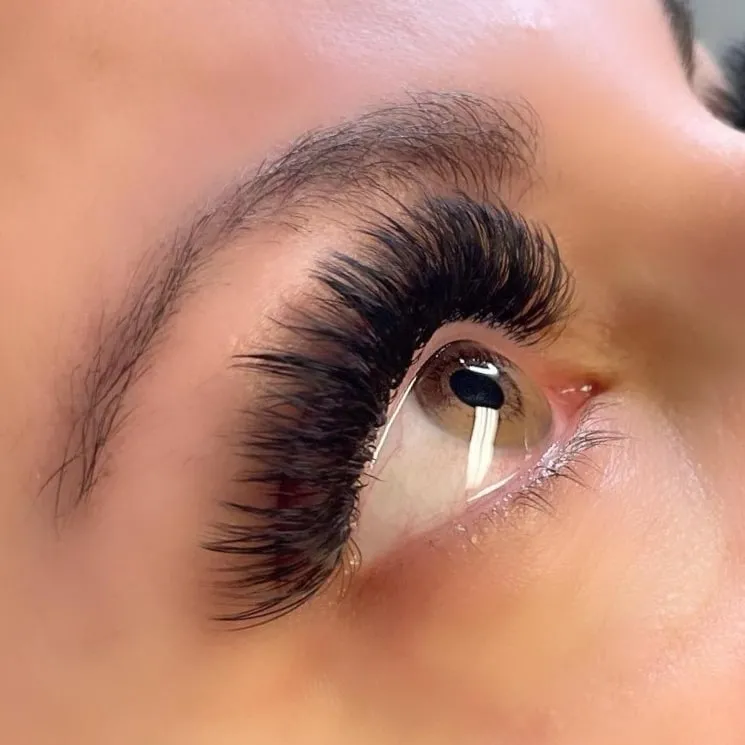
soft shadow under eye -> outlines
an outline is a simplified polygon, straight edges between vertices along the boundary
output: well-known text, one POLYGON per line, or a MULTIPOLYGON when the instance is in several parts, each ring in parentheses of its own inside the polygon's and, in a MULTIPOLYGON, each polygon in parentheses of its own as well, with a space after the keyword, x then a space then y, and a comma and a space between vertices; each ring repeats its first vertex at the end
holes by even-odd
POLYGON ((464 341, 447 345, 429 359, 399 398, 379 441, 372 469, 373 481, 363 501, 358 540, 363 551, 376 553, 393 544, 404 534, 422 532, 459 514, 476 502, 521 479, 540 459, 551 444, 554 428, 551 406, 542 391, 516 366, 504 358, 479 345, 464 341))

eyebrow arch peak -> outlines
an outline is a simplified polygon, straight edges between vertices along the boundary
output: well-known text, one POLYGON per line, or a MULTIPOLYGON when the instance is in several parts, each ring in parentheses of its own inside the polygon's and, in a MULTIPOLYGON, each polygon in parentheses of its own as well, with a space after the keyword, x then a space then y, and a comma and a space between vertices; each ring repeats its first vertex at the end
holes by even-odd
POLYGON ((57 516, 88 500, 99 480, 114 437, 123 424, 126 394, 149 367, 154 350, 196 279, 220 250, 265 219, 292 222, 300 215, 332 203, 351 208, 368 206, 375 196, 390 196, 393 190, 424 191, 439 186, 447 190, 469 192, 484 198, 512 177, 530 175, 536 155, 539 129, 537 116, 526 102, 493 101, 468 93, 418 93, 399 103, 382 106, 353 119, 299 136, 285 151, 261 164, 248 178, 229 189, 209 207, 189 216, 170 238, 149 253, 115 311, 102 317, 88 361, 73 371, 73 412, 61 458, 43 487, 55 491, 57 516))

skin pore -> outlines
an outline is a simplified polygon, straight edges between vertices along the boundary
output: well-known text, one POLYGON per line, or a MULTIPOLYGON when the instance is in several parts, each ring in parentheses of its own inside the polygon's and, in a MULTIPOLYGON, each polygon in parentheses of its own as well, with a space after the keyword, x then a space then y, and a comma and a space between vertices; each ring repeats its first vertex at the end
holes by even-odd
MULTIPOLYGON (((1 405, 0 510, 0 740, 11 743, 282 743, 651 744, 738 743, 745 728, 745 525, 739 456, 745 432, 742 237, 745 233, 745 139, 702 104, 700 70, 689 79, 659 0, 414 0, 179 3, 10 0, 1 9, 0 221, 4 261, 0 282, 1 405), (98 344, 153 259, 200 215, 300 138, 432 91, 517 103, 534 113, 536 154, 525 173, 491 183, 488 196, 551 230, 574 281, 574 311, 552 343, 515 351, 518 365, 534 380, 596 386, 604 427, 620 435, 578 467, 585 487, 565 478, 549 487, 550 510, 519 509, 502 521, 476 516, 464 535, 413 535, 330 586, 296 611, 261 626, 236 631, 211 620, 221 612, 211 570, 225 560, 202 549, 225 500, 262 500, 260 489, 235 483, 238 459, 228 442, 238 411, 257 407, 262 384, 232 370, 233 355, 284 343, 275 322, 290 302, 302 308, 314 267, 331 252, 354 244, 358 216, 334 199, 299 205, 294 223, 256 222, 231 236, 179 296, 178 308, 153 333, 147 359, 134 371, 86 499, 75 506, 76 468, 59 491, 47 488, 78 422, 98 344)), ((458 187, 432 176, 425 186, 436 195, 458 187)), ((390 192, 405 203, 411 195, 398 181, 390 192)))

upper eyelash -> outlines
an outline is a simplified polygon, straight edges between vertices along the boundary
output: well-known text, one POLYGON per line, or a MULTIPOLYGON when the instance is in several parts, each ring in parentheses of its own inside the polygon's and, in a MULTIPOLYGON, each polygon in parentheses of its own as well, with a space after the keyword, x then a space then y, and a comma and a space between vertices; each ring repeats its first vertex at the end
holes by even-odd
POLYGON ((232 502, 227 505, 233 518, 220 525, 206 548, 233 556, 234 562, 221 585, 241 604, 221 617, 245 624, 261 622, 293 609, 320 588, 342 564, 355 519, 363 472, 372 455, 377 431, 383 425, 393 391, 400 385, 416 354, 444 323, 468 320, 497 326, 508 336, 524 344, 534 341, 563 320, 570 305, 572 284, 552 237, 502 207, 461 196, 429 199, 395 219, 381 215, 381 226, 367 226, 360 232, 368 242, 357 258, 337 253, 321 265, 314 276, 315 296, 282 320, 283 346, 273 351, 237 356, 234 365, 259 377, 259 403, 245 413, 245 426, 238 445, 246 466, 238 481, 261 485, 272 505, 268 507, 232 502))

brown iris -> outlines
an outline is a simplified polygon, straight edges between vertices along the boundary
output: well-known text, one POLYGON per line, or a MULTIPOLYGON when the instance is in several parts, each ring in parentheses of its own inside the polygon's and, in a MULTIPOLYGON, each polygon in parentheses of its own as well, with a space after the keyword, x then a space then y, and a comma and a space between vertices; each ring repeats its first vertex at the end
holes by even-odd
POLYGON ((441 349, 423 366, 411 391, 424 414, 446 430, 468 442, 471 438, 479 409, 499 411, 499 424, 494 445, 501 448, 533 448, 547 437, 551 429, 551 409, 542 392, 514 365, 502 356, 470 342, 456 342, 441 349))

